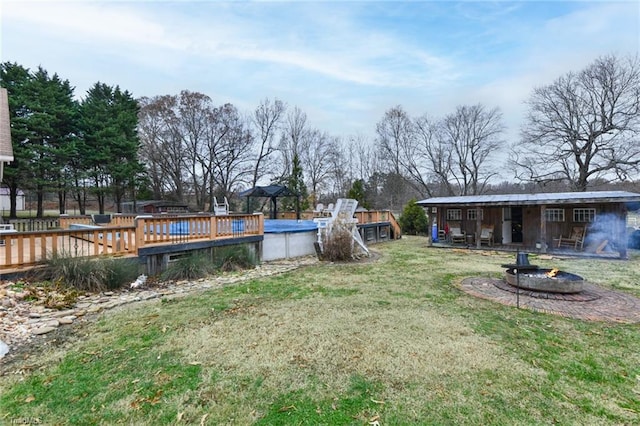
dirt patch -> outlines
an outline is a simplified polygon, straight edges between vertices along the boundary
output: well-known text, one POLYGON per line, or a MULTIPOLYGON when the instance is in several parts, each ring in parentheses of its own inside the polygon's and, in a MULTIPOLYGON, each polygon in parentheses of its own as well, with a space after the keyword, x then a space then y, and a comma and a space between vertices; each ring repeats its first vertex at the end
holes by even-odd
POLYGON ((85 317, 83 320, 67 326, 59 328, 48 334, 39 336, 33 339, 16 346, 12 346, 10 352, 3 357, 0 366, 0 375, 4 376, 13 374, 22 375, 42 368, 46 366, 55 353, 62 351, 83 337, 83 331, 92 317, 85 317))

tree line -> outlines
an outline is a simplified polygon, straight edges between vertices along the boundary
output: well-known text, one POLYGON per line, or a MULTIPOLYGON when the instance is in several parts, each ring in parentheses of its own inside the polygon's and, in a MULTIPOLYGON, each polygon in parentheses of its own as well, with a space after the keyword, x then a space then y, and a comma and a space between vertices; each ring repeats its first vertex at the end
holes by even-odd
POLYGON ((117 205, 143 181, 145 174, 144 165, 138 160, 139 140, 137 133, 138 103, 128 91, 97 82, 80 102, 74 99, 74 90, 69 81, 61 78, 56 74, 50 75, 42 66, 33 72, 15 63, 3 63, 0 67, 0 82, 8 91, 11 128, 14 161, 5 168, 3 183, 10 190, 10 217, 16 217, 16 201, 18 190, 30 191, 36 198, 36 213, 38 217, 43 217, 45 195, 57 194, 60 214, 65 213, 68 196, 76 203, 81 214, 85 213, 89 197, 97 201, 101 212, 104 212, 107 195, 113 197, 117 205))
POLYGON ((217 104, 207 95, 186 90, 176 95, 164 95, 134 99, 130 92, 98 82, 77 102, 70 82, 39 67, 35 72, 14 63, 3 63, 0 68, 0 84, 8 90, 15 161, 6 168, 4 180, 12 199, 10 216, 14 217, 18 188, 36 194, 38 216, 42 216, 44 195, 57 194, 60 213, 64 213, 69 197, 83 215, 89 200, 96 200, 102 214, 109 199, 120 213, 123 200, 161 199, 182 202, 199 211, 211 209, 213 197, 226 197, 242 209, 236 195, 240 190, 260 184, 282 183, 301 195, 302 208, 348 195, 369 208, 398 210, 411 198, 450 195, 471 195, 498 192, 569 190, 583 191, 608 185, 637 182, 640 162, 640 69, 638 57, 621 58, 611 55, 598 58, 582 71, 568 73, 546 86, 534 88, 527 102, 528 110, 519 141, 505 142, 503 117, 499 108, 482 105, 462 105, 441 117, 412 117, 399 105, 389 108, 376 124, 373 141, 360 134, 342 138, 310 125, 306 112, 279 99, 263 98, 252 112, 241 112, 233 104, 217 104), (512 181, 496 182, 499 174, 507 170, 515 177, 512 181))

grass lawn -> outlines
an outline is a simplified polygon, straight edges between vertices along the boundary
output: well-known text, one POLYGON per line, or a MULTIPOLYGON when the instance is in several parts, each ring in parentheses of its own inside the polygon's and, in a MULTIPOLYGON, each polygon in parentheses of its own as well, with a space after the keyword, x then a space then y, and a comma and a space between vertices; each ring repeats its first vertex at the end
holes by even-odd
MULTIPOLYGON (((74 344, 40 355, 37 369, 27 374, 0 377, 0 423, 37 417, 44 424, 157 424, 366 425, 376 421, 381 425, 441 425, 640 424, 640 326, 586 322, 508 307, 466 295, 456 285, 467 276, 502 276, 500 264, 513 262, 515 255, 426 248, 424 238, 408 238, 375 246, 381 258, 371 263, 321 265, 188 297, 147 302, 104 314, 85 328, 74 344)), ((601 285, 640 296, 640 258, 629 261, 583 259, 547 261, 529 256, 540 267, 560 267, 601 285)))

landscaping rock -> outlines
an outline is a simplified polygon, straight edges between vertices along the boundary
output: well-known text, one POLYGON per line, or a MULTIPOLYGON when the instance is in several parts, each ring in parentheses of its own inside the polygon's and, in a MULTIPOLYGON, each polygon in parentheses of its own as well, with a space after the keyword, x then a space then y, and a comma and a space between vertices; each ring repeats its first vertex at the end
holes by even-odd
POLYGON ((57 327, 48 326, 43 327, 37 328, 32 330, 32 334, 37 335, 41 335, 49 333, 57 329, 55 328, 57 327))

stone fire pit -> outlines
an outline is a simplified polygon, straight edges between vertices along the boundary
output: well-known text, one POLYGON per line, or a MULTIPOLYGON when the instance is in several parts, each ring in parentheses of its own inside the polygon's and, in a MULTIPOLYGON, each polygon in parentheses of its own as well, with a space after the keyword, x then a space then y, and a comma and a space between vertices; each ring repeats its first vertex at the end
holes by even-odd
POLYGON ((546 275, 553 270, 541 268, 537 269, 521 270, 517 278, 514 269, 511 268, 506 270, 505 274, 507 283, 512 286, 534 291, 565 294, 578 293, 583 290, 584 282, 583 278, 578 275, 558 270, 556 275, 552 277, 546 275))

